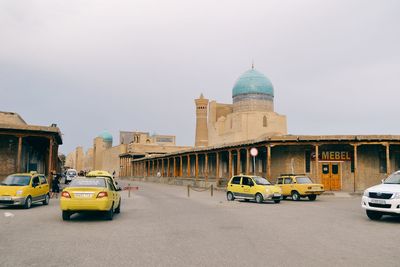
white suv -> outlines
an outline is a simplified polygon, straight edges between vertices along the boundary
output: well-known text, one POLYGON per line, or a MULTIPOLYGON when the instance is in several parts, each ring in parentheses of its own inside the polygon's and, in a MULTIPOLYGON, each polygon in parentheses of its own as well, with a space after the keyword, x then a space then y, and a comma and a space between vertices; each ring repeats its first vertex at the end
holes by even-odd
POLYGON ((362 199, 361 205, 366 211, 367 216, 372 220, 378 220, 384 215, 400 215, 400 171, 396 171, 383 181, 382 179, 382 184, 371 187, 365 190, 362 199))

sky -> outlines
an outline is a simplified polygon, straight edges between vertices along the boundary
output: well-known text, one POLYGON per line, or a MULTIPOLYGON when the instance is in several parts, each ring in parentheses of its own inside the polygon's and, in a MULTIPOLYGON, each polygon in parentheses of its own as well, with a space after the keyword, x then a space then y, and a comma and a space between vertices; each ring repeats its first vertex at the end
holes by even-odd
POLYGON ((29 124, 38 125, 58 124, 62 132, 64 144, 60 148, 61 152, 68 153, 78 146, 89 148, 98 134, 107 129, 113 136, 115 145, 119 140, 119 131, 146 131, 152 134, 176 134, 178 145, 194 145, 195 123, 194 99, 203 93, 206 98, 225 103, 232 103, 232 88, 237 78, 251 67, 253 61, 257 70, 265 74, 273 82, 275 93, 275 111, 288 117, 288 134, 400 134, 398 103, 400 97, 400 1, 396 0, 201 0, 95 0, 36 0, 26 1, 0 0, 0 110, 18 112, 29 124))

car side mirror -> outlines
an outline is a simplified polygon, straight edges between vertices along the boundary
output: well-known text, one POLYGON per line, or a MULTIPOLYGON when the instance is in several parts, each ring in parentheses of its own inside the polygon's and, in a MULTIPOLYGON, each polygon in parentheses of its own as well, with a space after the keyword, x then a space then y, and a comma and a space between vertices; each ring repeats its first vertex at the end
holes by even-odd
POLYGON ((34 188, 38 186, 38 184, 37 183, 33 183, 32 186, 34 188))
POLYGON ((118 182, 115 181, 115 184, 118 185, 118 182))
POLYGON ((381 179, 381 183, 383 184, 385 180, 386 179, 381 179))
POLYGON ((116 187, 116 191, 122 191, 121 187, 117 186, 119 187, 116 187))

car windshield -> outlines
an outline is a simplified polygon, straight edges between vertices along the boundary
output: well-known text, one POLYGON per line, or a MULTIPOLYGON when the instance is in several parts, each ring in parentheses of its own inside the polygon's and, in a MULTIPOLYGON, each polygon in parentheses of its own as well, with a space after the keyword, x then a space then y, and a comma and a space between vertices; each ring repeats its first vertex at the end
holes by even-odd
POLYGON ((0 185, 13 186, 24 186, 29 185, 31 176, 17 175, 9 175, 5 180, 0 183, 0 185))
POLYGON ((311 179, 308 177, 297 177, 296 179, 298 184, 309 184, 313 183, 311 179))
POLYGON ((253 177, 253 179, 257 185, 271 185, 271 184, 266 178, 260 177, 253 177))
POLYGON ((70 187, 106 187, 105 179, 101 178, 97 178, 83 179, 76 178, 71 182, 70 187))
POLYGON ((384 182, 384 184, 400 184, 400 174, 398 173, 397 173, 390 175, 384 182))

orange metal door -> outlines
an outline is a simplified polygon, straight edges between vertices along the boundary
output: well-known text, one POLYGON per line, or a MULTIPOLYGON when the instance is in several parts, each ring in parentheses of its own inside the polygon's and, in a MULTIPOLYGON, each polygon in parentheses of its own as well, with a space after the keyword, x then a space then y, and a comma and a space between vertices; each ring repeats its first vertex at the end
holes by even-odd
POLYGON ((329 163, 321 163, 321 181, 324 186, 324 187, 326 191, 330 191, 331 190, 330 175, 331 171, 331 167, 329 163))

